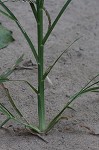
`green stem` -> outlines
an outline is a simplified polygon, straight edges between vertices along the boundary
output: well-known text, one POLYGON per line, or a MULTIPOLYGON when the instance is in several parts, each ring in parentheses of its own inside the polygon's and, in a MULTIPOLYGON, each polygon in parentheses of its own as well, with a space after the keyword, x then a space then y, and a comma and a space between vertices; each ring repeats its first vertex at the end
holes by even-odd
POLYGON ((44 53, 44 46, 42 45, 43 35, 43 2, 41 3, 38 2, 37 5, 37 16, 38 20, 37 24, 38 36, 38 112, 39 124, 39 128, 41 132, 45 130, 45 108, 44 93, 44 85, 43 74, 44 70, 43 72, 44 66, 43 62, 44 56, 43 57, 44 53))

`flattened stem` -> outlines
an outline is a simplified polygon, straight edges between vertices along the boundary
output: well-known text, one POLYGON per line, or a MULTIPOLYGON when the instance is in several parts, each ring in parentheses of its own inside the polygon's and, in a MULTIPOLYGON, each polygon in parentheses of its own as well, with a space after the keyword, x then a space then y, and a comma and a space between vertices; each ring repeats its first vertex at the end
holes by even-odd
POLYGON ((38 112, 39 124, 39 128, 42 133, 45 129, 45 108, 44 93, 44 85, 43 74, 44 70, 43 72, 44 66, 44 61, 43 63, 44 55, 44 46, 42 45, 43 35, 43 2, 42 0, 40 5, 37 4, 37 16, 38 20, 37 24, 38 36, 38 112))

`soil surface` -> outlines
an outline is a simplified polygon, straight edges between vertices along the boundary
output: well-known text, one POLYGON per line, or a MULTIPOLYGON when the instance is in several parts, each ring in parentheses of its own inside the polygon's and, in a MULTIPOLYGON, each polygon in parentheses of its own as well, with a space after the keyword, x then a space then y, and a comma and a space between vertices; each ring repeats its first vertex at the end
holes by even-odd
MULTIPOLYGON (((74 93, 79 91, 92 77, 99 73, 99 0, 73 0, 53 31, 47 42, 45 46, 45 68, 52 64, 59 54, 74 40, 79 37, 82 37, 75 44, 70 47, 69 51, 62 56, 53 69, 50 73, 49 77, 54 85, 50 85, 46 80, 45 86, 46 86, 45 92, 46 106, 46 122, 48 123, 63 107, 68 101, 69 96, 73 95, 74 93)), ((96 93, 88 93, 77 99, 72 105, 75 111, 71 110, 66 110, 63 115, 68 118, 60 121, 49 133, 48 135, 41 135, 47 142, 47 143, 42 140, 38 137, 30 134, 24 130, 24 126, 21 125, 13 121, 9 121, 0 131, 0 150, 99 150, 99 95, 96 93)), ((19 57, 24 53, 24 57, 21 66, 30 67, 34 68, 31 70, 25 69, 17 70, 9 77, 12 79, 22 79, 27 80, 37 87, 37 68, 35 64, 35 60, 29 47, 22 34, 15 23, 4 16, 0 14, 0 21, 4 26, 13 31, 13 36, 15 41, 5 48, 0 50, 0 74, 8 68, 9 68, 14 64, 15 60, 19 57), (28 62, 32 61, 32 63, 28 62)), ((37 99, 35 94, 25 83, 21 82, 10 82, 4 84, 9 90, 16 104, 20 109, 26 119, 30 122, 34 124, 38 124, 37 117, 37 99)), ((35 19, 33 15, 30 7, 28 3, 19 1, 13 2, 10 0, 6 4, 13 12, 17 17, 24 28, 32 39, 36 48, 37 45, 36 26, 35 19)), ((52 21, 52 22, 63 5, 65 0, 45 0, 45 8, 49 11, 52 21)), ((0 86, 0 102, 6 107, 13 113, 15 113, 9 102, 4 90, 2 86, 0 86)), ((45 14, 44 27, 44 33, 46 33, 48 26, 48 22, 45 14)), ((0 123, 5 119, 4 115, 0 113, 0 123)))

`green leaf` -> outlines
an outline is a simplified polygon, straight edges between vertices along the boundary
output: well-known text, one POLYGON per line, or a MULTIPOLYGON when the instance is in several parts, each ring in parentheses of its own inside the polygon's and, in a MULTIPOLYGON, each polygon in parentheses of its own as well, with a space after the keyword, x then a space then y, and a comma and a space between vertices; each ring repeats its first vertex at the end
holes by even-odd
POLYGON ((7 78, 3 78, 1 75, 0 78, 0 83, 2 83, 8 81, 10 80, 7 78))
POLYGON ((46 34, 43 40, 42 44, 46 44, 45 43, 47 40, 52 31, 61 17, 64 12, 72 0, 67 0, 66 2, 60 11, 53 23, 46 34))
POLYGON ((15 104, 13 99, 12 98, 8 89, 4 86, 3 86, 7 96, 10 103, 14 109, 20 117, 24 117, 23 116, 15 104))
POLYGON ((34 130, 34 131, 39 133, 40 132, 38 128, 34 126, 29 124, 26 122, 26 123, 18 119, 11 114, 8 110, 9 109, 6 109, 0 102, 0 110, 3 114, 7 116, 7 118, 0 126, 1 127, 8 121, 11 119, 17 121, 15 122, 19 122, 19 123, 24 125, 28 128, 34 130))
POLYGON ((38 93, 38 92, 36 88, 27 81, 25 80, 8 80, 11 81, 17 81, 21 82, 21 81, 26 83, 37 95, 38 93))
POLYGON ((38 94, 38 93, 37 89, 28 82, 29 81, 23 80, 24 82, 28 84, 33 91, 37 94, 38 94))
POLYGON ((5 81, 9 80, 7 77, 12 74, 15 69, 23 59, 24 54, 22 54, 17 60, 13 66, 12 67, 12 68, 7 69, 5 72, 0 75, 0 79, 2 83, 3 79, 5 81))
POLYGON ((94 92, 98 93, 99 91, 98 90, 94 90, 90 92, 94 92))
POLYGON ((91 87, 93 88, 89 88, 85 90, 84 89, 82 93, 93 92, 99 90, 99 87, 91 87))
POLYGON ((4 125, 10 120, 10 117, 8 117, 0 126, 1 129, 3 126, 4 125))
POLYGON ((99 89, 99 87, 93 87, 95 84, 99 82, 99 81, 98 81, 94 83, 89 86, 88 85, 96 79, 99 75, 99 74, 97 75, 90 80, 81 90, 72 96, 71 95, 70 100, 63 108, 52 120, 49 124, 47 128, 46 129, 46 133, 51 130, 51 129, 61 118, 62 113, 67 109, 65 108, 69 108, 70 106, 69 105, 75 100, 83 94, 87 92, 95 92, 93 91, 98 92, 97 89, 99 89), (90 87, 92 88, 89 88, 90 87))
POLYGON ((13 20, 15 19, 12 17, 11 16, 0 9, 0 12, 4 15, 13 20))
POLYGON ((75 111, 75 109, 74 109, 70 106, 67 107, 67 108, 72 110, 75 111))
POLYGON ((14 40, 12 36, 12 32, 8 30, 8 29, 4 27, 0 24, 0 49, 4 48, 9 45, 9 43, 13 42, 14 40))
POLYGON ((0 102, 0 110, 4 115, 9 116, 7 117, 11 119, 15 117, 10 113, 8 109, 6 109, 0 102))
POLYGON ((24 54, 23 54, 16 60, 14 68, 19 65, 22 61, 24 56, 24 54))
POLYGON ((12 13, 13 12, 8 9, 8 7, 0 0, 1 5, 4 8, 5 11, 8 12, 6 13, 3 11, 2 10, 0 11, 4 15, 11 19, 12 20, 16 23, 23 35, 23 34, 27 42, 28 42, 30 48, 31 48, 31 50, 37 62, 38 62, 38 56, 34 46, 30 38, 29 38, 28 34, 26 32, 23 28, 17 18, 15 17, 15 15, 12 13), (9 13, 7 14, 7 13, 9 13))
POLYGON ((45 133, 47 133, 56 125, 54 124, 58 124, 56 123, 60 121, 59 120, 62 118, 60 117, 56 117, 58 118, 54 118, 49 124, 45 131, 45 133))
POLYGON ((37 22, 37 11, 33 2, 30 1, 29 3, 31 7, 33 13, 36 20, 37 22))
POLYGON ((45 72, 43 76, 43 79, 45 79, 49 73, 58 61, 62 56, 63 54, 67 52, 72 45, 82 37, 78 38, 71 43, 59 56, 54 62, 45 72))
POLYGON ((47 17, 48 21, 48 30, 51 26, 51 19, 50 15, 48 11, 44 6, 43 9, 47 17))

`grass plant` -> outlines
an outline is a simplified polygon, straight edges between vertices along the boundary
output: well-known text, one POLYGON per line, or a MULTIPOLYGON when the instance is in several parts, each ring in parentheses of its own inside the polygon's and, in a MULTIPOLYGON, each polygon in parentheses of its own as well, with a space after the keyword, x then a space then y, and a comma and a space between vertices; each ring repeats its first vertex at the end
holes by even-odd
MULTIPOLYGON (((66 109, 71 108, 70 105, 72 102, 82 95, 89 92, 99 92, 99 88, 98 84, 99 82, 98 78, 99 74, 90 80, 82 89, 72 96, 70 98, 68 102, 58 114, 52 119, 48 125, 46 125, 45 103, 45 98, 44 93, 45 95, 45 90, 44 82, 48 75, 62 55, 69 50, 70 46, 71 46, 80 38, 78 38, 71 43, 58 57, 46 70, 45 72, 44 69, 44 45, 46 44, 47 40, 51 34, 53 30, 57 24, 59 20, 68 6, 71 2, 73 0, 66 0, 62 8, 61 8, 54 21, 51 24, 51 19, 49 14, 44 5, 44 0, 40 0, 30 1, 28 3, 30 6, 35 18, 35 20, 37 24, 37 30, 38 44, 37 42, 38 47, 36 49, 34 45, 34 44, 26 32, 23 28, 18 20, 11 10, 5 5, 5 3, 0 0, 0 5, 1 5, 3 9, 2 10, 0 6, 0 12, 7 17, 15 22, 25 38, 28 43, 29 47, 30 47, 34 57, 38 66, 38 87, 37 89, 27 81, 20 80, 16 80, 21 82, 22 81, 28 84, 37 95, 38 104, 37 109, 38 107, 38 118, 39 124, 40 125, 36 126, 29 124, 16 106, 8 90, 4 87, 6 91, 6 93, 8 96, 10 102, 13 107, 19 116, 19 118, 17 118, 6 108, 0 103, 0 110, 3 114, 7 116, 7 119, 2 123, 0 127, 1 127, 10 120, 13 120, 22 124, 27 128, 33 132, 39 133, 46 133, 50 131, 58 121, 62 118, 62 114, 66 109), (43 18, 43 13, 45 13, 46 14, 48 19, 49 25, 48 29, 45 35, 44 34, 43 24, 44 16, 43 18)), ((13 81, 7 77, 14 71, 15 67, 19 64, 22 59, 23 55, 16 61, 16 63, 12 68, 8 70, 0 76, 0 83, 4 86, 4 84, 3 83, 7 81, 13 81)))

